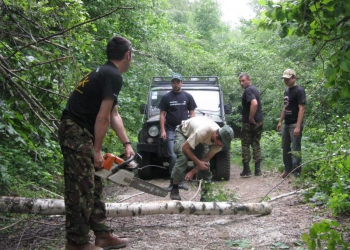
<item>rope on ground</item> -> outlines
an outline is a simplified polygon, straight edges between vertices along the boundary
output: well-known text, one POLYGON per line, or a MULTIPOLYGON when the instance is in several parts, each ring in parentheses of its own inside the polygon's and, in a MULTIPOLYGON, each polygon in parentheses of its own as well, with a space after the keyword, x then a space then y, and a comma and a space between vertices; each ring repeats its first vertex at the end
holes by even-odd
POLYGON ((198 188, 195 194, 189 201, 192 201, 198 194, 201 190, 202 183, 202 179, 198 181, 200 182, 199 183, 198 188))

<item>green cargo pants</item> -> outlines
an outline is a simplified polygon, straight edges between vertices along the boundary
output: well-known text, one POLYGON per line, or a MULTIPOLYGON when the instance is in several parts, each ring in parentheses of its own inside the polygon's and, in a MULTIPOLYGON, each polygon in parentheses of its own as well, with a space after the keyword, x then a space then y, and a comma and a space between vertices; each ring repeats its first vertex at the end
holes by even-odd
MULTIPOLYGON (((182 145, 186 142, 187 138, 183 134, 181 130, 181 126, 177 126, 175 131, 174 150, 174 151, 177 156, 176 162, 171 174, 171 178, 174 180, 179 181, 185 180, 184 179, 186 175, 186 170, 188 166, 188 156, 183 153, 182 149, 182 145)), ((193 152, 198 159, 202 159, 208 153, 209 149, 208 145, 203 144, 199 143, 194 150, 192 149, 193 152)), ((205 181, 211 181, 212 177, 212 174, 209 169, 205 171, 198 171, 197 175, 199 179, 203 179, 205 181)))

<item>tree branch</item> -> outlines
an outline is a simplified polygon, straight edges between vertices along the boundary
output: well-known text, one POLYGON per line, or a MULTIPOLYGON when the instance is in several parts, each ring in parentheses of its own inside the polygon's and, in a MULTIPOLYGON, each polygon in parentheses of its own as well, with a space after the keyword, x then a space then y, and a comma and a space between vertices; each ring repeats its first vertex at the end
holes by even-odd
MULTIPOLYGON (((12 71, 8 69, 2 65, 0 63, 0 68, 2 68, 4 70, 3 73, 6 74, 6 72, 11 75, 17 78, 21 81, 27 84, 44 91, 61 97, 63 98, 67 98, 67 96, 60 94, 55 92, 38 86, 33 84, 33 83, 27 81, 22 78, 16 74, 12 71)), ((0 54, 0 59, 3 58, 0 54)), ((10 79, 9 76, 8 79, 10 79)), ((54 59, 53 61, 55 61, 54 59)), ((12 80, 11 82, 13 82, 12 80)))
POLYGON ((287 179, 287 177, 291 175, 294 171, 300 168, 305 165, 309 164, 310 162, 314 162, 322 159, 327 158, 330 156, 328 155, 326 156, 315 159, 309 161, 298 166, 294 169, 284 178, 283 179, 280 183, 277 184, 268 191, 268 193, 259 201, 262 202, 267 197, 269 193, 270 193, 281 184, 287 179))
POLYGON ((10 58, 14 56, 17 52, 22 50, 23 49, 32 45, 37 44, 41 42, 45 41, 51 38, 65 33, 76 28, 95 21, 102 18, 112 14, 120 9, 133 9, 133 7, 118 7, 107 13, 92 19, 86 21, 73 26, 69 28, 63 30, 57 33, 50 35, 28 44, 19 48, 10 55, 9 56, 8 58, 10 58))
MULTIPOLYGON (((32 65, 29 67, 15 70, 11 70, 11 72, 19 72, 26 71, 35 67, 41 66, 47 64, 51 64, 49 63, 61 61, 71 58, 74 58, 71 56, 66 56, 64 57, 58 58, 51 60, 49 60, 37 63, 37 64, 32 65)), ((39 88, 45 91, 50 92, 52 93, 51 91, 40 87, 28 82, 26 83, 29 84, 37 88, 39 88)), ((56 94, 60 95, 58 93, 52 92, 54 93, 52 94, 56 94)))
MULTIPOLYGON (((29 96, 26 92, 22 90, 24 88, 20 88, 16 82, 12 80, 6 72, 15 75, 10 71, 0 64, 0 72, 4 74, 5 78, 10 82, 11 82, 14 87, 14 88, 22 99, 27 105, 28 107, 33 113, 42 123, 46 127, 48 128, 54 137, 57 137, 56 133, 52 129, 52 127, 47 124, 42 118, 34 109, 29 101, 38 108, 39 108, 39 112, 41 112, 48 120, 52 120, 52 118, 49 118, 45 112, 43 112, 43 109, 47 112, 53 117, 50 112, 49 112, 42 106, 40 102, 37 102, 36 98, 32 95, 33 96, 29 96)), ((59 128, 54 124, 52 124, 56 131, 59 128)), ((24 81, 23 79, 19 78, 20 79, 24 81)))
POLYGON ((170 64, 161 58, 160 57, 152 56, 154 55, 144 53, 134 49, 133 50, 132 52, 138 55, 143 56, 154 59, 156 59, 165 64, 170 68, 172 68, 170 64))

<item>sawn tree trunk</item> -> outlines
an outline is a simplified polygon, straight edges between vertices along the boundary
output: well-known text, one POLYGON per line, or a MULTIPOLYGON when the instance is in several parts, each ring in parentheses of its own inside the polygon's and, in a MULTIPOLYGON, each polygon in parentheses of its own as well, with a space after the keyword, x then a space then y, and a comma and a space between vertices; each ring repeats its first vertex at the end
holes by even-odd
MULTIPOLYGON (((159 202, 139 203, 106 203, 107 217, 122 217, 148 215, 161 214, 182 214, 205 215, 221 215, 244 214, 260 214, 265 215, 270 214, 272 209, 268 203, 253 203, 241 204, 230 202, 203 202, 181 201, 157 201, 159 202)), ((16 197, 0 197, 0 212, 2 212, 36 214, 51 215, 64 215, 65 208, 64 205, 64 200, 54 199, 36 199, 16 197)))

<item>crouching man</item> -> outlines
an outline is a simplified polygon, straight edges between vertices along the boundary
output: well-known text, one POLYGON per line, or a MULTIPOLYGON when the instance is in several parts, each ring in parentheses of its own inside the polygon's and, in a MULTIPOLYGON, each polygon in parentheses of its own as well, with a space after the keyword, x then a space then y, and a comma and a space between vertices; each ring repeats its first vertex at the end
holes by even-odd
MULTIPOLYGON (((230 126, 226 125, 220 128, 219 125, 206 116, 197 116, 181 122, 181 125, 177 126, 175 132, 174 151, 177 156, 177 159, 170 178, 173 180, 173 188, 170 194, 170 198, 173 200, 181 200, 178 185, 181 180, 191 180, 196 173, 199 177, 199 178, 210 182, 212 178, 212 174, 210 170, 209 161, 216 153, 220 151, 223 146, 230 147, 230 143, 234 136, 234 132, 230 126), (186 174, 186 170, 188 162, 188 157, 194 162, 195 166, 193 169, 186 174)), ((201 201, 205 201, 202 192, 201 197, 201 201)))

